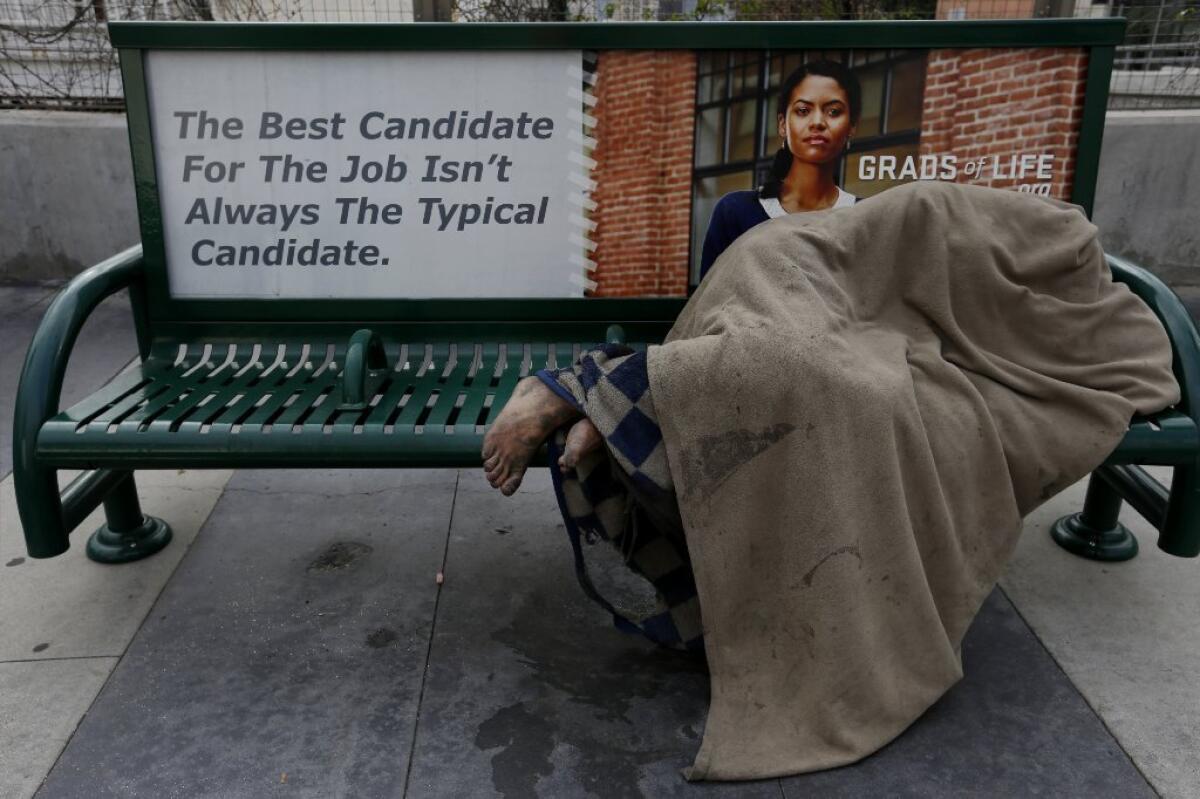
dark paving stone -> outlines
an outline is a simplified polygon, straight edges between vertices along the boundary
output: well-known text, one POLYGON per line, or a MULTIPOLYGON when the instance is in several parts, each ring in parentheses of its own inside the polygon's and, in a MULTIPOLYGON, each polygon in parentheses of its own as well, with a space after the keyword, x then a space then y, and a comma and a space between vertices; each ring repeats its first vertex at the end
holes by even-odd
MULTIPOLYGON (((677 773, 696 753, 708 703, 708 679, 700 661, 619 633, 578 588, 547 476, 536 473, 513 499, 501 499, 474 471, 460 474, 448 545, 445 540, 455 477, 453 472, 240 472, 52 772, 39 797, 188 796, 256 797, 284 787, 302 796, 400 796, 407 779, 409 797, 657 797, 715 795, 741 797, 818 796, 1150 796, 1154 794, 1001 593, 992 594, 963 645, 967 677, 895 742, 860 764, 820 774, 750 783, 687 784, 677 773), (433 579, 446 545, 445 583, 437 600, 433 579), (424 687, 420 678, 431 626, 433 637, 424 687)), ((600 544, 592 552, 597 581, 635 605, 647 597, 600 544)))
POLYGON ((398 797, 402 793, 437 594, 435 579, 444 552, 456 477, 453 471, 280 471, 238 473, 44 784, 40 797, 259 797, 278 791, 305 797, 398 797))
MULTIPOLYGON (((501 501, 478 479, 464 473, 460 486, 448 554, 446 584, 439 610, 409 786, 409 797, 504 796, 780 796, 776 780, 744 784, 687 784, 678 774, 697 751, 708 702, 708 679, 702 668, 685 656, 663 651, 613 630, 605 614, 584 597, 574 580, 570 556, 547 479, 536 477, 511 500, 501 501)), ((782 781, 788 796, 958 796, 1091 795, 1154 796, 1122 751, 999 590, 991 596, 964 643, 967 677, 896 742, 857 766, 782 781)), ((600 574, 598 581, 616 584, 613 574, 600 574)))
POLYGON ((998 588, 991 595, 963 641, 964 679, 889 746, 856 765, 783 780, 787 797, 936 796, 1045 796, 1057 799, 1107 797, 1133 798, 1157 796, 998 588))
MULTIPOLYGON (((505 501, 475 473, 464 471, 460 482, 447 560, 446 580, 438 614, 408 792, 408 797, 572 797, 681 796, 780 797, 777 780, 732 785, 689 785, 678 774, 694 757, 708 705, 708 678, 700 659, 658 648, 613 629, 609 616, 584 596, 575 579, 570 551, 546 472, 530 476, 515 496, 505 501)), ((597 583, 616 583, 622 575, 597 575, 597 583)))
MULTIPOLYGON (((138 353, 128 295, 121 292, 105 300, 94 310, 81 331, 69 361, 62 393, 62 407, 68 407, 102 386, 138 353)), ((12 467, 12 427, 14 404, 21 371, 30 342, 55 292, 43 287, 7 287, 0 287, 0 480, 9 474, 12 467)))

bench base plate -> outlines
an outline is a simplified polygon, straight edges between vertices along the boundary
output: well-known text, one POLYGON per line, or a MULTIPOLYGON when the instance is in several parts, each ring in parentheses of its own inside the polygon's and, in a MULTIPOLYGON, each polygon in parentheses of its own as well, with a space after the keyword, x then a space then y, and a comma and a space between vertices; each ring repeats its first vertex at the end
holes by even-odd
POLYGON ((136 561, 157 553, 171 541, 172 533, 170 526, 160 518, 144 515, 142 524, 134 529, 122 532, 113 531, 107 522, 99 528, 89 537, 86 548, 86 554, 92 561, 114 564, 136 561))
POLYGON ((1060 519, 1052 525, 1050 533, 1055 542, 1068 551, 1085 558, 1101 561, 1123 561, 1131 559, 1138 554, 1138 542, 1129 529, 1119 522, 1110 529, 1102 530, 1084 521, 1083 514, 1077 513, 1060 519))

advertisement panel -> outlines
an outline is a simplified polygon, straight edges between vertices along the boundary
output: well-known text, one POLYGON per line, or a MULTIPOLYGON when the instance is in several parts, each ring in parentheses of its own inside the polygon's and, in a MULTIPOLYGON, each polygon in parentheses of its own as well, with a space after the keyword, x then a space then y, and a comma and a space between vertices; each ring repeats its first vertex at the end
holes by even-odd
POLYGON ((154 51, 147 55, 146 68, 170 288, 174 298, 261 297, 313 298, 452 297, 471 289, 486 297, 559 296, 582 290, 580 249, 587 244, 579 233, 570 234, 570 217, 582 207, 580 55, 578 51, 385 53, 154 51))
POLYGON ((1071 193, 1087 66, 1087 51, 1082 47, 824 50, 577 50, 430 52, 153 51, 145 61, 171 296, 178 298, 335 297, 344 298, 453 297, 681 296, 700 279, 722 249, 746 229, 780 214, 845 206, 912 180, 957 181, 1067 199, 1071 193))

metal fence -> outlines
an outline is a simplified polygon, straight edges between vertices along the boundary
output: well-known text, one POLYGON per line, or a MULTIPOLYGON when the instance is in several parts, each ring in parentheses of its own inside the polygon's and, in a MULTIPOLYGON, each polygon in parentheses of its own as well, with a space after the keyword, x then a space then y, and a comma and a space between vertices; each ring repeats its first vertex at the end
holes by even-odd
POLYGON ((1200 108, 1200 3, 1196 0, 1174 0, 1173 2, 1139 3, 1114 3, 1113 13, 1129 20, 1124 44, 1117 49, 1109 108, 1120 109, 1160 108, 1200 108))
POLYGON ((109 44, 106 25, 109 20, 234 20, 386 22, 567 20, 574 21, 701 19, 778 20, 819 19, 962 19, 1123 16, 1130 20, 1126 40, 1118 50, 1110 96, 1110 108, 1200 108, 1200 0, 874 0, 0 0, 0 108, 123 110, 117 58, 109 44))

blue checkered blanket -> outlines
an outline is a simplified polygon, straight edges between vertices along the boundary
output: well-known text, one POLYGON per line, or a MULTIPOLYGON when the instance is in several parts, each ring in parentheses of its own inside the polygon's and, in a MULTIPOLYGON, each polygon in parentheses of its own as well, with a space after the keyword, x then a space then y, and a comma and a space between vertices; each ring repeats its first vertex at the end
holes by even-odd
POLYGON ((587 416, 603 436, 607 446, 582 459, 576 469, 564 474, 556 465, 564 445, 567 429, 557 430, 548 443, 555 490, 574 555, 576 575, 585 593, 609 612, 618 629, 643 636, 665 647, 703 652, 699 599, 663 442, 649 389, 645 354, 621 345, 608 344, 584 353, 573 366, 537 372, 539 379, 587 416), (601 540, 617 548, 627 566, 651 583, 656 592, 656 609, 651 615, 632 620, 598 592, 589 576, 582 546, 601 540))

